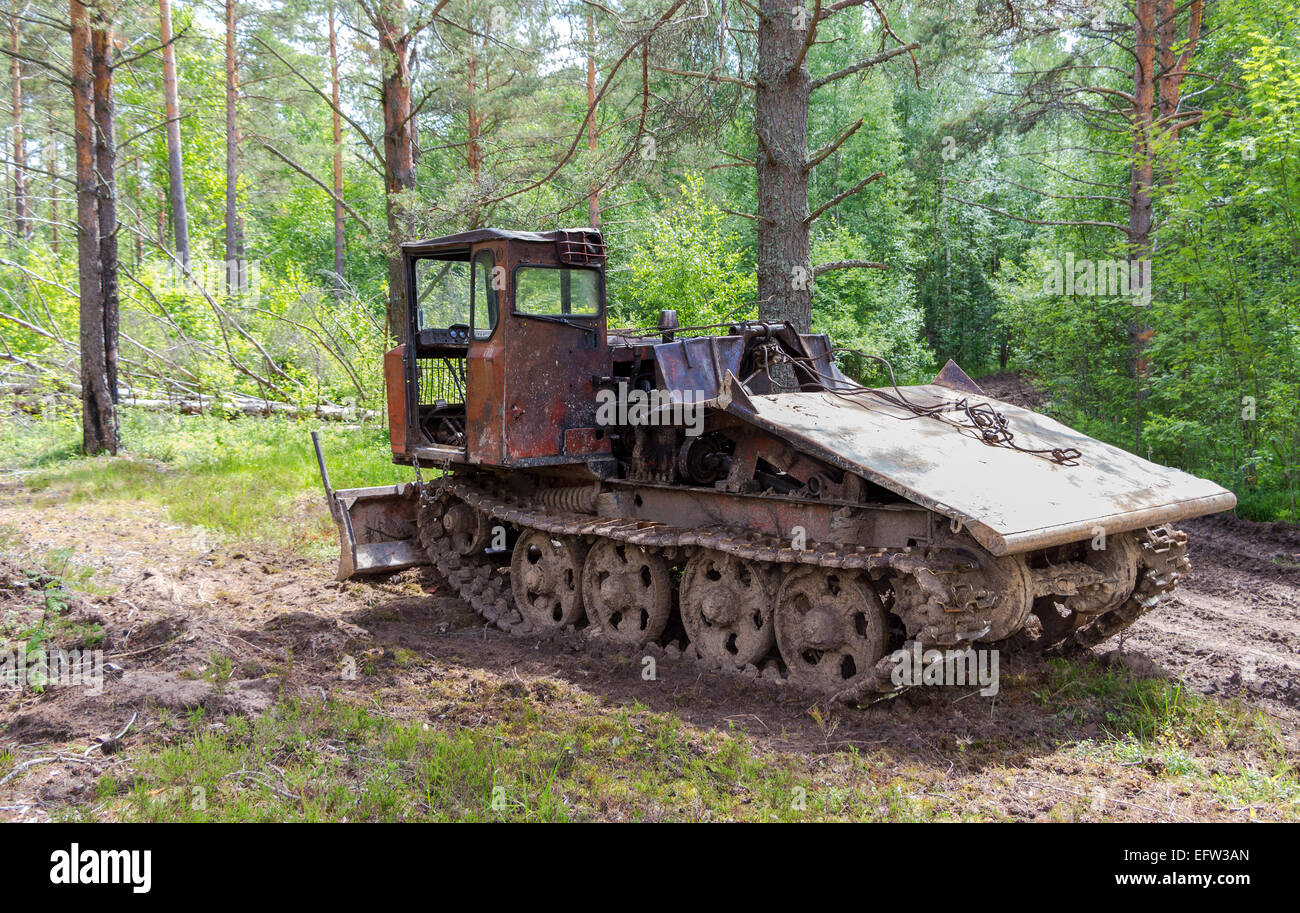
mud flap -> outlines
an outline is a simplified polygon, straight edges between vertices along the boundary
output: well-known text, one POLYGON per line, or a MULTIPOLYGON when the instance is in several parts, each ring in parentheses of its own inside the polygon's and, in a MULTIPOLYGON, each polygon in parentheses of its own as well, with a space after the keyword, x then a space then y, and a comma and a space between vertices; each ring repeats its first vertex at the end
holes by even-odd
POLYGON ((419 487, 413 483, 340 490, 332 490, 317 431, 312 431, 311 436, 329 508, 340 537, 340 558, 336 579, 342 581, 360 575, 388 573, 430 563, 419 541, 417 522, 419 487))
POLYGON ((419 488, 412 482, 397 485, 340 490, 331 493, 331 509, 340 535, 340 559, 336 579, 343 580, 362 575, 392 572, 429 563, 426 555, 419 542, 416 521, 419 488))

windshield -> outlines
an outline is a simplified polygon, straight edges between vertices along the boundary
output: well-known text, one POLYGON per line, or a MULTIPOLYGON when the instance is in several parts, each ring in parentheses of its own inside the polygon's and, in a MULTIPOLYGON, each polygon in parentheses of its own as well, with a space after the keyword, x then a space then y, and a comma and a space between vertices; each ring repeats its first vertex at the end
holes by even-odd
POLYGON ((424 258, 416 261, 415 268, 419 322, 419 328, 446 328, 457 324, 468 325, 470 321, 471 272, 469 263, 465 261, 452 261, 424 258))

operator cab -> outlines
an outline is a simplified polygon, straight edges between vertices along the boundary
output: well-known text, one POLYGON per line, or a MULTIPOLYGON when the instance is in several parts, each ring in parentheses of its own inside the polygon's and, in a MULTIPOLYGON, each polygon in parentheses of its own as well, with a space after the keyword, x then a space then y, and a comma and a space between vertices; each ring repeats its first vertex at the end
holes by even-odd
POLYGON ((385 366, 393 453, 398 462, 460 462, 520 466, 522 461, 566 462, 566 452, 587 459, 593 448, 579 446, 569 429, 589 426, 586 400, 594 399, 590 376, 606 372, 604 248, 599 231, 591 229, 526 232, 480 229, 446 237, 402 244, 407 282, 407 344, 388 352, 385 366))

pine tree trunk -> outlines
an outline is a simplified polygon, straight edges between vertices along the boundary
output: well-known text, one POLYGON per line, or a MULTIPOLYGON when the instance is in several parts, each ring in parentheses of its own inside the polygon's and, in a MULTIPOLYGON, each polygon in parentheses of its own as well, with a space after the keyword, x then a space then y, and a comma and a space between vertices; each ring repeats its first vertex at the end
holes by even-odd
POLYGON ((335 288, 338 294, 342 295, 344 284, 346 241, 344 211, 342 204, 343 181, 342 130, 340 111, 340 89, 335 6, 331 1, 329 12, 329 47, 331 71, 332 120, 334 149, 333 158, 333 189, 335 198, 333 204, 334 228, 333 248, 334 258, 335 288))
MULTIPOLYGON (((466 155, 466 164, 470 174, 473 191, 477 196, 482 163, 481 132, 481 118, 476 102, 478 59, 471 34, 466 43, 467 54, 466 109, 467 113, 466 128, 467 132, 466 155)), ((478 217, 476 212, 474 223, 471 227, 477 227, 478 217)), ((473 30, 472 13, 468 25, 473 30)))
POLYGON ((21 61, 18 56, 20 44, 20 29, 17 14, 9 17, 11 60, 12 125, 15 213, 15 233, 20 240, 29 236, 31 227, 27 205, 27 164, 23 122, 23 87, 21 61))
MULTIPOLYGON (((115 405, 118 401, 119 279, 118 227, 116 203, 116 174, 115 105, 113 95, 113 72, 114 32, 112 24, 99 18, 103 10, 97 10, 92 34, 94 113, 96 124, 95 163, 97 178, 97 212, 99 227, 100 267, 100 285, 105 374, 109 397, 115 405)), ((113 437, 115 450, 118 435, 116 412, 113 416, 113 437)))
POLYGON ((50 211, 51 249, 57 260, 60 250, 59 220, 59 187, 60 177, 58 172, 56 131, 53 115, 48 119, 47 126, 48 137, 47 168, 50 173, 50 211))
MULTIPOLYGON (((598 148, 596 114, 593 108, 596 102, 596 54, 597 50, 594 13, 589 9, 586 14, 587 62, 586 80, 588 108, 591 114, 588 124, 588 149, 594 154, 598 148)), ((599 189, 594 182, 589 192, 589 224, 593 227, 600 227, 599 189)))
POLYGON ((163 74, 169 183, 174 238, 176 251, 182 263, 188 265, 190 258, 190 249, 184 183, 176 63, 170 4, 168 0, 159 0, 160 22, 160 36, 162 44, 163 74))
POLYGON ((808 332, 811 325, 812 272, 808 196, 807 149, 810 76, 802 62, 794 68, 808 32, 798 27, 788 0, 761 0, 758 33, 758 65, 755 116, 757 140, 757 287, 761 320, 792 323, 800 332, 808 332))
MULTIPOLYGON (((1155 109, 1156 64, 1156 0, 1136 0, 1134 100, 1132 122, 1133 140, 1129 206, 1128 238, 1130 261, 1138 261, 1150 258, 1152 229, 1154 166, 1151 144, 1155 109)), ((1136 316, 1128 321, 1127 332, 1131 375, 1136 381, 1135 402, 1134 449, 1141 449, 1147 363, 1144 349, 1152 334, 1150 326, 1142 319, 1136 316)))
POLYGON ((94 58, 88 8, 81 0, 70 0, 72 64, 71 70, 76 158, 81 370, 83 425, 83 448, 87 453, 116 452, 118 445, 114 403, 108 386, 102 289, 102 253, 98 204, 98 181, 96 169, 96 136, 94 82, 94 58))
POLYGON ((238 285, 234 278, 242 274, 239 263, 243 258, 242 227, 238 207, 238 147, 239 137, 237 120, 238 84, 235 0, 225 0, 225 51, 226 101, 225 113, 226 129, 225 150, 226 156, 225 195, 225 255, 227 276, 232 286, 238 285))
POLYGON ((405 273, 399 244, 406 239, 409 228, 404 197, 415 185, 414 148, 414 122, 411 116, 411 91, 408 52, 411 38, 404 30, 405 10, 404 0, 382 0, 376 16, 381 50, 381 98, 384 122, 384 143, 387 225, 389 230, 387 323, 390 338, 399 344, 406 339, 405 273))

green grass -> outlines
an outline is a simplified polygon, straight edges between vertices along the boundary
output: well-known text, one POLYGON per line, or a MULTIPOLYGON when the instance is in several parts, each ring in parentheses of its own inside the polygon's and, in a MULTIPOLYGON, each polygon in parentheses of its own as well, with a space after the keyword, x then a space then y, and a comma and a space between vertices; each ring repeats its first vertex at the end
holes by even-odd
MULTIPOLYGON (((974 766, 952 778, 948 766, 892 752, 774 750, 738 732, 698 729, 638 705, 611 708, 573 686, 546 680, 525 685, 475 672, 472 689, 436 675, 414 698, 415 721, 388 716, 375 692, 374 705, 282 699, 257 719, 161 713, 161 725, 127 749, 125 772, 99 781, 94 798, 68 812, 73 817, 139 820, 926 820, 1005 817, 1006 811, 989 792, 1021 775, 1022 751, 977 740, 954 748, 974 766)), ((347 488, 410 479, 409 470, 391 465, 385 431, 287 420, 167 415, 123 410, 124 456, 79 457, 76 416, 44 420, 0 418, 0 466, 50 504, 103 502, 122 515, 140 502, 163 509, 173 522, 204 526, 236 543, 267 543, 319 555, 335 554, 335 533, 324 507, 309 431, 320 428, 334 484, 347 488)), ((1087 663, 1057 661, 1043 678, 1005 678, 1007 693, 1019 692, 1060 723, 1047 753, 1086 760, 1107 775, 1134 768, 1233 810, 1261 808, 1273 816, 1300 818, 1300 778, 1274 721, 1246 705, 1188 694, 1181 686, 1087 663)), ((95 590, 94 578, 64 550, 23 556, 32 613, 0 636, 65 644, 96 635, 68 626, 70 593, 95 590)), ((232 659, 214 652, 189 673, 223 689, 236 673, 232 659)), ((19 533, 0 524, 0 551, 22 552, 19 533)), ((1087 814, 1087 802, 1062 795, 1059 815, 1087 814)), ((822 716, 814 707, 813 718, 831 740, 839 709, 822 716)), ((399 648, 394 653, 397 668, 419 667, 419 654, 399 648)), ((272 675, 291 678, 294 657, 288 652, 272 675)), ((0 752, 0 777, 17 761, 0 752)))
POLYGON ((71 817, 113 817, 124 820, 247 821, 429 820, 433 821, 706 820, 929 820, 966 816, 961 806, 924 796, 924 785, 896 775, 869 757, 846 751, 827 761, 763 751, 742 734, 691 731, 674 717, 635 706, 614 712, 558 710, 529 695, 513 695, 508 686, 485 698, 496 704, 495 721, 477 728, 396 720, 370 708, 338 701, 282 700, 257 720, 231 716, 215 726, 198 713, 165 721, 163 728, 174 745, 133 753, 130 779, 102 779, 90 804, 72 812, 71 817))
POLYGON ((320 432, 332 483, 341 488, 386 484, 412 479, 411 470, 392 464, 386 430, 375 426, 352 427, 279 418, 229 420, 215 416, 184 416, 127 409, 120 410, 124 453, 116 457, 85 457, 77 454, 81 434, 74 414, 46 419, 0 417, 0 468, 19 471, 25 487, 63 503, 94 501, 142 502, 162 506, 176 523, 202 526, 234 541, 275 544, 322 557, 337 551, 333 527, 324 511, 295 511, 295 503, 324 498, 309 434, 313 428, 320 432))
POLYGON ((1046 684, 1034 693, 1041 705, 1053 710, 1068 726, 1100 711, 1104 738, 1076 742, 1073 754, 1143 769, 1158 776, 1182 778, 1232 810, 1256 806, 1269 808, 1292 820, 1300 818, 1300 770, 1289 754, 1279 725, 1262 711, 1235 700, 1225 701, 1188 692, 1177 682, 1132 676, 1123 671, 1091 663, 1054 660, 1046 684))
MULTIPOLYGON (((74 593, 104 593, 108 591, 93 580, 94 569, 74 562, 74 549, 64 548, 40 554, 27 554, 21 580, 0 578, 0 587, 10 591, 40 613, 35 620, 31 620, 31 613, 22 613, 11 608, 0 615, 0 647, 9 648, 15 643, 24 643, 28 655, 48 645, 69 649, 98 647, 104 638, 100 624, 74 621, 69 617, 74 593)), ((6 527, 0 527, 0 549, 12 548, 13 540, 6 527)))

